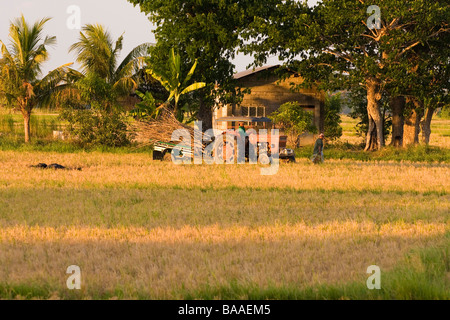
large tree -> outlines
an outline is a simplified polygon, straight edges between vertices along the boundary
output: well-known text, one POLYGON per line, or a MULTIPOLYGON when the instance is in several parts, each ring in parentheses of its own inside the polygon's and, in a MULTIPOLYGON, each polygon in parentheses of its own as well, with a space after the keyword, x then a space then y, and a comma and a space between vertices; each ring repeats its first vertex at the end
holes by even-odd
POLYGON ((44 36, 44 26, 51 18, 45 18, 38 21, 33 24, 28 24, 23 15, 12 22, 9 29, 10 45, 8 46, 2 41, 0 41, 1 48, 0 71, 0 94, 7 100, 10 105, 19 109, 23 115, 24 123, 25 142, 30 142, 30 120, 32 111, 35 107, 49 103, 56 92, 60 91, 66 88, 67 84, 64 80, 71 71, 69 67, 71 64, 64 65, 50 72, 45 76, 41 78, 42 73, 41 70, 43 63, 49 59, 48 47, 56 44, 56 37, 52 36, 44 36))
POLYGON ((183 73, 188 73, 188 67, 198 60, 197 68, 192 80, 196 82, 205 82, 208 87, 196 93, 199 103, 198 118, 203 121, 203 129, 208 129, 212 124, 212 109, 214 105, 215 94, 228 101, 234 101, 239 99, 239 94, 235 95, 234 66, 231 61, 235 56, 237 49, 242 43, 239 32, 252 21, 257 12, 262 10, 267 11, 282 0, 271 0, 262 2, 255 0, 201 0, 176 0, 172 1, 158 0, 127 0, 132 4, 139 5, 142 11, 149 15, 149 20, 157 26, 154 31, 157 42, 155 47, 151 49, 150 65, 165 65, 170 56, 171 49, 175 47, 181 56, 183 73))
MULTIPOLYGON (((384 146, 385 140, 383 131, 384 121, 379 102, 384 91, 390 88, 394 97, 401 94, 402 89, 407 88, 414 77, 412 59, 418 46, 426 44, 449 31, 447 22, 449 11, 448 1, 436 1, 418 0, 414 1, 386 0, 371 1, 359 0, 324 0, 311 9, 305 3, 288 0, 267 15, 258 17, 248 28, 246 35, 250 42, 247 48, 247 52, 256 54, 259 63, 265 62, 268 55, 277 54, 286 61, 291 70, 295 70, 306 79, 304 85, 318 84, 325 89, 353 89, 358 86, 365 90, 367 102, 368 128, 365 150, 378 149, 384 146), (382 13, 378 23, 368 26, 368 22, 378 22, 367 18, 373 13, 368 7, 376 4, 382 13)), ((413 95, 416 89, 410 88, 413 95)))

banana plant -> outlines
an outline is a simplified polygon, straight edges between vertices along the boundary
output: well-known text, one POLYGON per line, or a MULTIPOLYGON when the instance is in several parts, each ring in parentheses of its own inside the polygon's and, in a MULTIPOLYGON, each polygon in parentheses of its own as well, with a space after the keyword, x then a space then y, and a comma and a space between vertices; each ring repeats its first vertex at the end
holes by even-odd
POLYGON ((143 119, 148 117, 153 118, 157 118, 160 110, 160 109, 161 108, 156 106, 156 102, 153 96, 150 92, 147 92, 143 93, 137 90, 135 91, 136 95, 138 95, 142 100, 141 102, 136 104, 135 108, 131 112, 130 110, 130 115, 139 119, 143 119))
POLYGON ((188 85, 188 83, 192 77, 197 66, 197 59, 194 63, 186 77, 182 81, 181 68, 181 58, 179 54, 175 54, 175 50, 172 48, 168 71, 155 66, 151 66, 146 70, 151 76, 160 82, 169 93, 169 97, 165 103, 169 103, 174 99, 174 113, 178 114, 178 103, 181 96, 202 88, 206 86, 206 83, 202 82, 198 82, 188 85))

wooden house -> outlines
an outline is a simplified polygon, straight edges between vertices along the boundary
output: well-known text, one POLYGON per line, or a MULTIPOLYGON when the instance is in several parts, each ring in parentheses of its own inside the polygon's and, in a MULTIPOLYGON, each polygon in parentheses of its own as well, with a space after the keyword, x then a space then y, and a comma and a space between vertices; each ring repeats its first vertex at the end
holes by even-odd
MULTIPOLYGON (((319 131, 323 130, 324 99, 325 97, 324 93, 313 89, 301 89, 297 91, 292 90, 292 85, 299 84, 304 80, 301 77, 294 74, 289 78, 280 81, 275 71, 280 66, 276 65, 272 66, 266 66, 237 73, 233 76, 238 82, 241 88, 250 88, 251 94, 245 94, 241 105, 216 105, 213 112, 213 128, 219 130, 236 129, 240 122, 244 122, 245 126, 257 129, 267 125, 263 122, 251 122, 251 117, 268 117, 284 103, 296 101, 306 110, 313 113, 313 120, 315 125, 319 131), (239 121, 230 121, 230 117, 239 117, 239 121), (249 121, 241 121, 246 119, 246 116, 249 121)), ((306 133, 300 137, 300 145, 305 145, 313 143, 317 135, 306 133)))

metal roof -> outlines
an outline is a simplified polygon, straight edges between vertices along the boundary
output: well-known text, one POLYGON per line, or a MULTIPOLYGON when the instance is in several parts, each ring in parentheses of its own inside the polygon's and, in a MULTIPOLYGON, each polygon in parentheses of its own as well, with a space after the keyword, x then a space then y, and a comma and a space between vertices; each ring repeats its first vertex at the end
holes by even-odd
POLYGON ((248 69, 244 71, 234 74, 233 78, 237 80, 256 73, 266 70, 274 68, 280 67, 280 65, 267 65, 265 66, 259 67, 251 69, 248 69))
POLYGON ((266 117, 255 117, 235 116, 230 116, 228 117, 223 117, 216 119, 216 122, 261 122, 271 122, 271 119, 270 119, 266 117))

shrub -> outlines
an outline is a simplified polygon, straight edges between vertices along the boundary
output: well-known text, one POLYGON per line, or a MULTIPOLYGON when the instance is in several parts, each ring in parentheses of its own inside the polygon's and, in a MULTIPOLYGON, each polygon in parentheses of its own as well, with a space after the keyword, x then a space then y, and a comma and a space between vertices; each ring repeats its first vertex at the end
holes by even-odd
POLYGON ((131 139, 131 135, 127 130, 126 117, 118 110, 114 108, 108 111, 94 104, 90 108, 70 107, 64 108, 60 114, 60 118, 68 122, 66 129, 67 133, 73 138, 75 138, 78 143, 83 146, 101 145, 111 147, 116 147, 128 145, 131 139))
POLYGON ((75 85, 78 93, 78 97, 74 98, 69 97, 65 99, 64 106, 60 114, 60 118, 68 122, 66 129, 67 133, 83 146, 101 145, 111 147, 117 147, 129 144, 131 139, 131 135, 127 130, 126 117, 121 111, 119 107, 116 103, 116 96, 112 86, 95 74, 89 74, 78 81, 75 85))
POLYGON ((270 117, 275 124, 280 126, 288 136, 290 140, 290 144, 298 145, 299 141, 299 136, 306 132, 316 133, 317 129, 313 122, 313 114, 305 110, 299 103, 295 101, 296 102, 288 102, 280 106, 280 108, 274 112, 272 114, 270 117))

